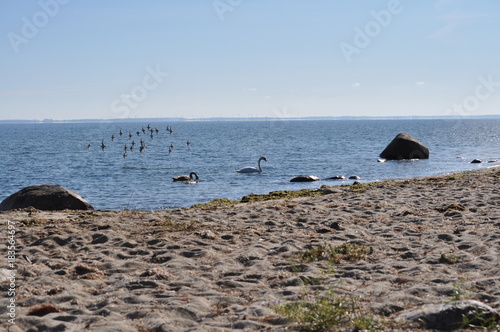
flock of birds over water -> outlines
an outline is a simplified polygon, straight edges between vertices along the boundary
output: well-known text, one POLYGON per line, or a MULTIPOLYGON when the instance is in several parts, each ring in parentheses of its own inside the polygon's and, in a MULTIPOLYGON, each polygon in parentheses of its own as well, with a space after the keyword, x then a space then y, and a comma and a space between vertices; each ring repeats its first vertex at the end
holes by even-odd
MULTIPOLYGON (((126 158, 129 150, 131 152, 135 149, 136 143, 134 137, 140 137, 140 143, 139 152, 142 153, 146 150, 147 146, 146 141, 141 137, 146 137, 148 136, 152 139, 161 132, 157 127, 153 128, 149 123, 146 128, 142 127, 141 130, 137 130, 134 134, 132 131, 128 131, 128 134, 126 134, 131 142, 130 141, 130 145, 125 144, 124 147, 123 158, 126 158)), ((107 147, 104 139, 102 139, 100 147, 103 152, 107 147)), ((172 136, 173 132, 172 126, 167 126, 166 131, 172 136)), ((169 147, 168 154, 172 153, 174 148, 173 142, 169 147)), ((118 134, 120 138, 125 134, 121 128, 118 134)), ((114 132, 110 137, 113 143, 116 137, 114 132)), ((189 149, 191 142, 188 140, 186 144, 189 149)), ((90 142, 87 146, 87 149, 91 150, 90 149, 92 145, 90 142)))
MULTIPOLYGON (((139 137, 139 146, 138 148, 140 153, 144 153, 147 148, 147 144, 143 137, 150 137, 150 139, 154 139, 154 137, 160 134, 161 130, 148 124, 147 126, 135 131, 129 131, 126 134, 121 128, 117 134, 114 133, 110 136, 111 142, 115 142, 117 135, 120 137, 128 137, 130 143, 125 143, 123 149, 123 159, 127 158, 129 152, 133 152, 136 148, 137 144, 135 140, 139 137)), ((175 182, 181 182, 185 184, 194 184, 199 182, 199 177, 196 172, 192 172, 188 175, 179 175, 171 178, 175 182)), ((267 161, 266 157, 260 157, 258 161, 258 167, 245 167, 234 171, 240 173, 262 173, 261 161, 267 161)), ((101 139, 100 149, 104 152, 108 146, 107 147, 105 139, 101 139)), ((174 132, 171 126, 166 126, 166 131, 171 136, 174 132)), ((172 142, 168 148, 168 154, 172 153, 175 147, 172 142)), ((186 145, 189 150, 191 142, 187 139, 186 145)), ((86 149, 90 150, 93 145, 89 142, 86 149)))

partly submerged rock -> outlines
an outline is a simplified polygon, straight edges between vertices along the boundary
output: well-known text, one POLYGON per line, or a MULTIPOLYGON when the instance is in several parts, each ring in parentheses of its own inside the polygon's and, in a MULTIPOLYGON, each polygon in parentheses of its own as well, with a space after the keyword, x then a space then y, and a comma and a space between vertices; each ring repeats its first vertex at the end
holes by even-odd
POLYGON ((344 176, 334 176, 330 177, 325 179, 326 180, 346 180, 346 177, 344 176))
POLYGON ((33 186, 26 187, 4 199, 0 204, 0 211, 5 211, 15 209, 31 207, 41 210, 46 210, 48 211, 70 209, 71 210, 93 210, 94 208, 76 192, 71 190, 66 189, 58 185, 35 185, 33 186))
POLYGON ((500 321, 500 316, 493 308, 481 302, 473 300, 467 300, 458 302, 452 302, 444 304, 427 305, 421 308, 399 315, 400 319, 425 323, 426 328, 442 330, 452 330, 460 328, 465 328, 472 325, 479 326, 483 326, 488 323, 492 323, 500 321))
POLYGON ((475 159, 470 162, 471 163, 482 163, 482 160, 478 159, 475 159))
POLYGON ((290 180, 290 182, 311 182, 320 180, 320 178, 316 176, 312 175, 308 175, 306 176, 298 176, 290 180))
POLYGON ((395 137, 383 151, 380 155, 380 157, 389 160, 417 159, 429 159, 429 150, 423 144, 413 137, 406 133, 400 133, 395 137))

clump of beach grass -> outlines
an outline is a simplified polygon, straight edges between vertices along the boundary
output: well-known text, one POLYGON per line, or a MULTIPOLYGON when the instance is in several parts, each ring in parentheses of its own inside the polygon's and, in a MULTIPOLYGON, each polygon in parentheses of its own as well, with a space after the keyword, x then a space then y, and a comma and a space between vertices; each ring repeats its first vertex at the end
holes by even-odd
POLYGON ((344 261, 353 262, 365 259, 366 256, 373 253, 373 247, 369 247, 364 245, 346 243, 337 246, 333 246, 330 244, 323 244, 313 248, 306 250, 298 255, 301 262, 309 262, 325 260, 336 264, 344 260, 344 261))
POLYGON ((460 329, 472 328, 474 329, 486 331, 500 331, 500 320, 497 315, 492 314, 484 311, 476 310, 470 310, 467 315, 462 315, 462 320, 460 325, 460 329))
POLYGON ((299 190, 288 190, 274 191, 267 194, 250 194, 242 197, 241 202, 243 203, 264 201, 280 199, 287 199, 301 197, 309 197, 314 196, 321 195, 321 191, 317 190, 305 189, 299 190))
POLYGON ((212 209, 221 206, 226 206, 235 205, 240 203, 240 201, 235 200, 231 200, 227 198, 220 198, 204 203, 196 204, 192 206, 191 207, 191 208, 196 209, 196 208, 205 209, 212 209))
POLYGON ((452 255, 447 255, 443 253, 440 257, 439 262, 445 264, 454 264, 458 262, 459 260, 456 256, 452 255))
POLYGON ((372 331, 377 330, 378 324, 372 316, 366 313, 357 301, 349 295, 344 295, 338 294, 332 287, 324 292, 312 291, 307 292, 293 300, 277 304, 273 306, 273 310, 290 321, 296 324, 300 331, 338 331, 344 329, 359 331, 372 331))
POLYGON ((241 200, 232 200, 227 198, 223 198, 215 199, 209 202, 192 205, 191 208, 209 209, 213 209, 220 206, 227 206, 234 205, 242 203, 249 203, 266 201, 282 199, 286 199, 302 197, 308 197, 320 195, 322 194, 320 190, 303 189, 299 190, 288 190, 274 191, 267 194, 251 194, 243 196, 241 200))
POLYGON ((193 231, 197 229, 199 225, 199 224, 193 221, 184 221, 176 222, 174 221, 170 218, 166 218, 165 220, 158 223, 157 225, 163 228, 168 231, 173 232, 193 231))

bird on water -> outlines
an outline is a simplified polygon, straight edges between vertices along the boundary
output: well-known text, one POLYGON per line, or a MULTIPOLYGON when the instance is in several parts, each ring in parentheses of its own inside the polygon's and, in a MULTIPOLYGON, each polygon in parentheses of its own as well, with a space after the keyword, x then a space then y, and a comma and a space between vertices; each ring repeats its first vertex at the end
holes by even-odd
POLYGON ((195 172, 191 172, 190 175, 190 179, 182 182, 184 184, 194 184, 199 182, 199 178, 197 174, 195 172))
POLYGON ((194 172, 192 172, 188 175, 180 175, 173 177, 172 176, 172 180, 176 182, 179 181, 186 181, 195 180, 199 180, 199 179, 198 175, 194 172))
POLYGON ((260 173, 262 172, 261 161, 266 161, 267 163, 267 159, 264 157, 260 157, 258 161, 258 168, 252 167, 245 167, 235 171, 239 173, 260 173))

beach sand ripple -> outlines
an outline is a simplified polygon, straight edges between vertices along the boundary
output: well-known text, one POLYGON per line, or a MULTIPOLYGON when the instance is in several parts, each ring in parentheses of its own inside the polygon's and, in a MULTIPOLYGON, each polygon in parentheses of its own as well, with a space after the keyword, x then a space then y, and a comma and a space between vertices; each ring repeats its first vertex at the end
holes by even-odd
MULTIPOLYGON (((443 304, 461 300, 473 299, 500 309, 500 173, 497 169, 446 176, 384 182, 324 189, 324 195, 213 207, 153 212, 129 211, 73 211, 51 212, 23 210, 0 213, 0 220, 4 228, 9 220, 16 222, 17 260, 16 326, 9 326, 11 331, 43 330, 130 331, 212 331, 249 330, 278 331, 296 326, 274 310, 276 304, 296 301, 305 295, 331 290, 340 296, 348 296, 358 303, 364 314, 375 317, 387 329, 425 329, 420 325, 396 320, 403 314, 428 305, 443 304)), ((4 296, 0 302, 1 323, 6 327, 8 298, 4 296)), ((2 277, 2 290, 8 290, 8 280, 2 277)))

